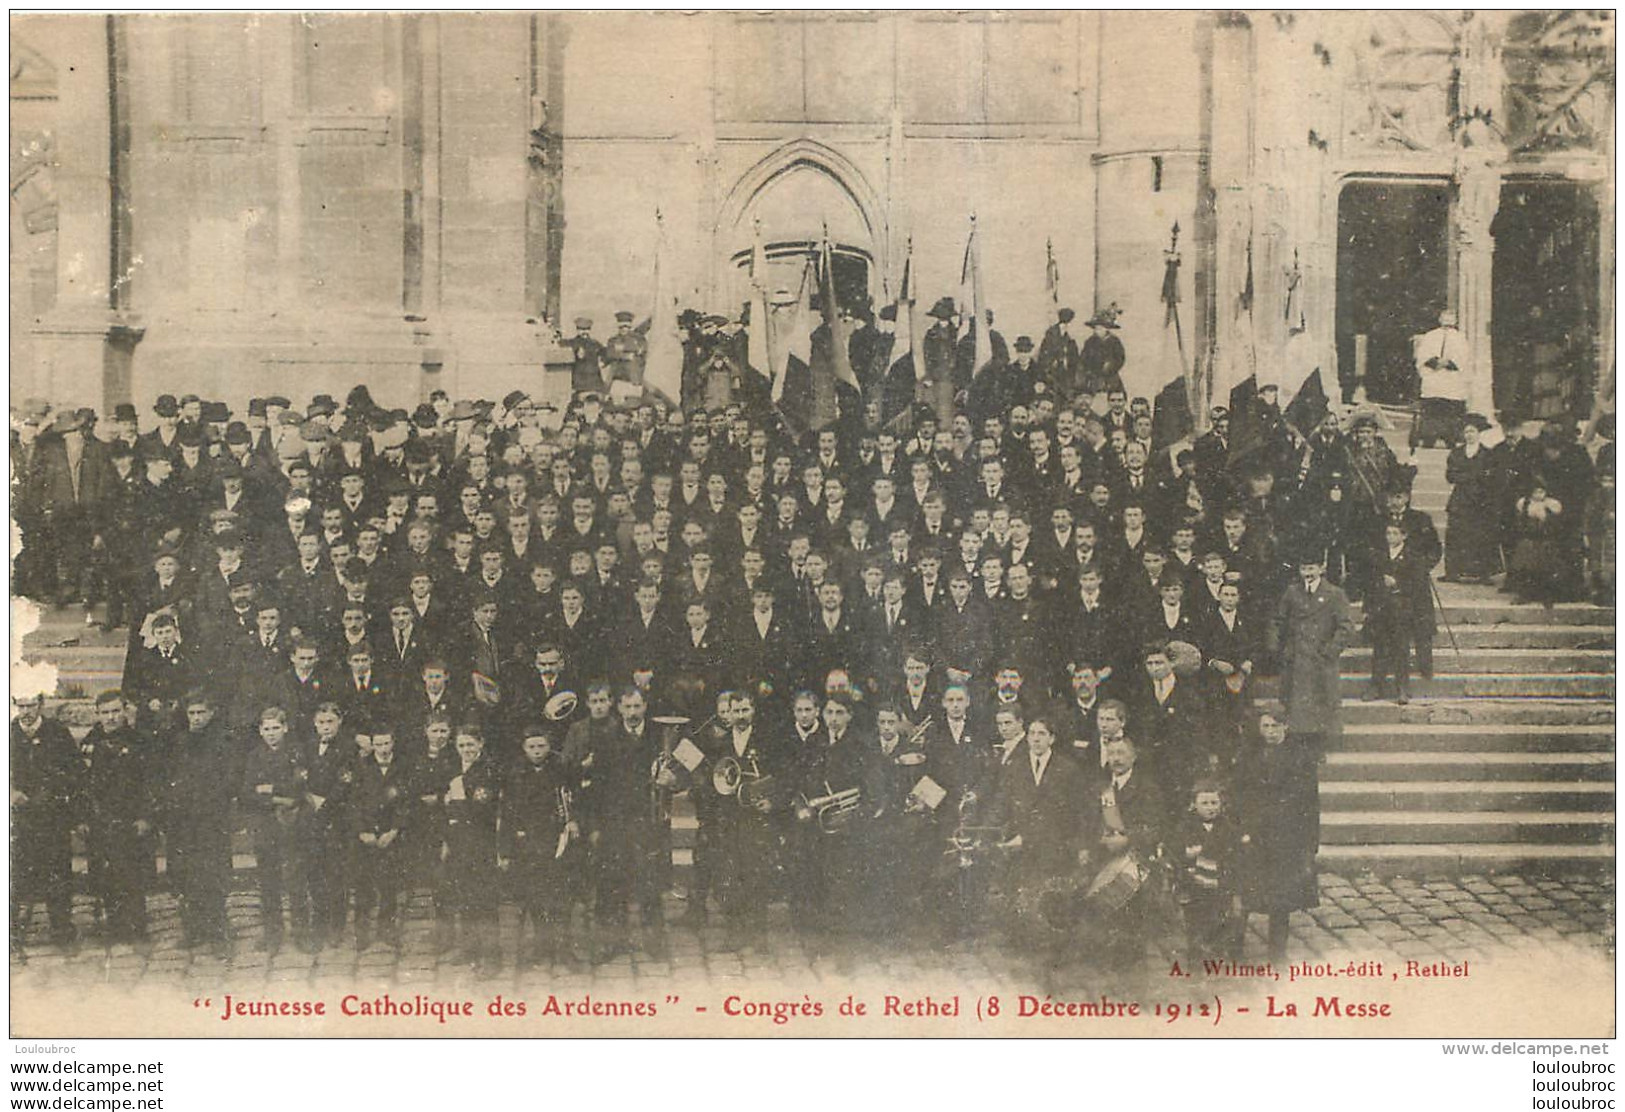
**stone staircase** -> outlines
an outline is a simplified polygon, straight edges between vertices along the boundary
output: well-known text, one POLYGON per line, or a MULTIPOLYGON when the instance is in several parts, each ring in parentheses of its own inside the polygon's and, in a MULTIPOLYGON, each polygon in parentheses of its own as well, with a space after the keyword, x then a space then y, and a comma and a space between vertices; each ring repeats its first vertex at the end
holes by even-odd
MULTIPOLYGON (((1370 666, 1370 647, 1352 649, 1344 655, 1344 737, 1328 754, 1321 773, 1322 865, 1332 872, 1370 871, 1411 877, 1495 872, 1564 873, 1580 869, 1613 871, 1615 831, 1615 720, 1614 611, 1586 604, 1515 605, 1491 586, 1438 583, 1443 617, 1435 642, 1435 680, 1413 682, 1413 701, 1407 706, 1361 700, 1370 666)), ((1413 503, 1445 530, 1444 450, 1421 450, 1413 503)))

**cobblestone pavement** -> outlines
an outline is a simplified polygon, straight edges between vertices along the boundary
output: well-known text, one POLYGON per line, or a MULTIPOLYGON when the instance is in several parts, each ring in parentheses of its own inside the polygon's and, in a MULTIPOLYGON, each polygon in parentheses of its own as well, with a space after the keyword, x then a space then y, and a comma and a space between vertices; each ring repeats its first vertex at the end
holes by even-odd
MULTIPOLYGON (((229 960, 183 948, 176 900, 167 893, 151 896, 149 941, 145 947, 107 947, 97 943, 93 901, 78 896, 74 915, 83 940, 72 953, 50 945, 43 907, 36 908, 23 948, 12 952, 13 991, 57 990, 92 984, 215 990, 226 980, 239 993, 262 987, 364 983, 427 991, 478 981, 495 987, 540 985, 570 990, 681 980, 835 980, 856 975, 881 974, 991 986, 1032 984, 1036 967, 1033 954, 1004 944, 1002 932, 992 932, 982 941, 943 948, 901 940, 850 954, 809 954, 777 905, 763 945, 732 949, 717 916, 701 931, 673 925, 665 961, 638 952, 595 967, 584 962, 534 970, 515 967, 518 921, 512 906, 502 913, 503 962, 499 970, 478 975, 454 952, 436 953, 431 898, 421 890, 407 904, 399 947, 377 943, 358 955, 351 937, 316 954, 303 953, 290 943, 272 959, 261 946, 256 895, 236 892, 228 905, 235 946, 229 960)), ((1293 916, 1289 959, 1476 961, 1548 948, 1581 949, 1611 960, 1615 943, 1615 895, 1612 877, 1526 878, 1515 876, 1471 876, 1435 881, 1354 879, 1322 874, 1320 908, 1293 916)), ((1245 959, 1264 960, 1261 916, 1251 917, 1245 959)), ((1175 954, 1166 941, 1153 942, 1148 971, 1175 954)), ((1048 973, 1049 983, 1059 988, 1077 979, 1065 969, 1048 973)), ((668 896, 668 917, 675 922, 684 902, 668 896)), ((577 911, 577 939, 586 932, 577 911)))

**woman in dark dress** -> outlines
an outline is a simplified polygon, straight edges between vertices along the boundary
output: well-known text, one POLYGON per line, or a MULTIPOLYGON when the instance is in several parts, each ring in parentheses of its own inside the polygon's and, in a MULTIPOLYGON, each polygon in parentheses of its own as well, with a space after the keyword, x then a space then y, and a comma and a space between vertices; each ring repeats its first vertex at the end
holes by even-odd
POLYGON ((1499 529, 1491 453, 1480 444, 1480 435, 1489 424, 1480 414, 1468 414, 1461 443, 1452 449, 1446 462, 1446 477, 1452 488, 1447 505, 1447 526, 1445 553, 1445 581, 1480 581, 1500 572, 1499 529))
POLYGON ((1235 773, 1236 812, 1244 830, 1240 893, 1245 912, 1268 915, 1268 950, 1271 960, 1285 960, 1291 912, 1319 905, 1315 860, 1320 839, 1317 757, 1313 748, 1288 737, 1284 717, 1267 710, 1259 715, 1258 736, 1240 757, 1235 773))
POLYGON ((1544 475, 1535 475, 1527 494, 1516 501, 1514 508, 1514 535, 1516 539, 1508 574, 1508 583, 1518 601, 1534 601, 1547 606, 1574 596, 1573 583, 1579 573, 1579 564, 1566 551, 1565 538, 1575 532, 1568 525, 1570 512, 1563 502, 1551 494, 1544 475))

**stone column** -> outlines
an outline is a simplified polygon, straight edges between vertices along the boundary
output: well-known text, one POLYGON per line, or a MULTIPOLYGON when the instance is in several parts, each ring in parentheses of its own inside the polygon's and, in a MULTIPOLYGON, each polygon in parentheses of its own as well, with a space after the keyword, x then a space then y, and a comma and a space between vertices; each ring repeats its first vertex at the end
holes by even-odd
POLYGON ((1253 32, 1247 17, 1239 13, 1219 13, 1213 35, 1210 130, 1208 143, 1209 175, 1214 198, 1213 295, 1214 332, 1210 404, 1225 404, 1231 388, 1254 373, 1254 339, 1251 309, 1246 306, 1249 247, 1254 233, 1253 140, 1253 32))
POLYGON ((1491 347, 1494 245, 1491 228, 1500 203, 1501 170, 1506 158, 1505 146, 1490 121, 1505 119, 1501 94, 1504 77, 1495 30, 1496 13, 1464 13, 1461 19, 1458 101, 1454 136, 1458 150, 1454 174, 1456 193, 1453 215, 1452 269, 1458 324, 1469 349, 1468 409, 1493 417, 1493 363, 1491 347))
POLYGON ((122 66, 120 17, 93 18, 76 15, 42 25, 40 47, 56 66, 60 120, 73 121, 56 132, 59 248, 55 307, 36 329, 40 379, 53 402, 106 407, 128 398, 130 354, 141 333, 118 308, 123 298, 118 292, 128 279, 123 258, 129 244, 115 245, 116 234, 128 235, 127 219, 120 228, 120 211, 128 218, 126 181, 115 188, 115 168, 127 174, 128 120, 114 117, 127 112, 128 91, 115 86, 122 66), (115 167, 115 147, 123 157, 115 167))
POLYGON ((1490 416, 1493 403, 1493 364, 1491 350, 1494 244, 1490 229, 1500 203, 1501 173, 1490 157, 1480 156, 1460 158, 1456 172, 1457 195, 1454 210, 1453 244, 1458 326, 1468 344, 1468 409, 1490 416))

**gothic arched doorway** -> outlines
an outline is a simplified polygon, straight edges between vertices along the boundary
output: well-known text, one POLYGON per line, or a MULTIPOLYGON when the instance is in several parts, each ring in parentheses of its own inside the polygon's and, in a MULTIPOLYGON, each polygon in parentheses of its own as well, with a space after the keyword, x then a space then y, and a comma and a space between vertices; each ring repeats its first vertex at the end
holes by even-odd
POLYGON ((723 290, 730 306, 743 304, 750 298, 752 252, 759 228, 767 263, 764 285, 771 295, 781 291, 792 298, 798 290, 809 258, 816 263, 826 234, 832 246, 836 295, 842 307, 854 307, 869 300, 879 284, 875 274, 876 256, 883 257, 872 211, 878 205, 861 174, 833 151, 806 140, 787 145, 752 168, 737 185, 725 205, 717 232, 725 263, 723 290))

